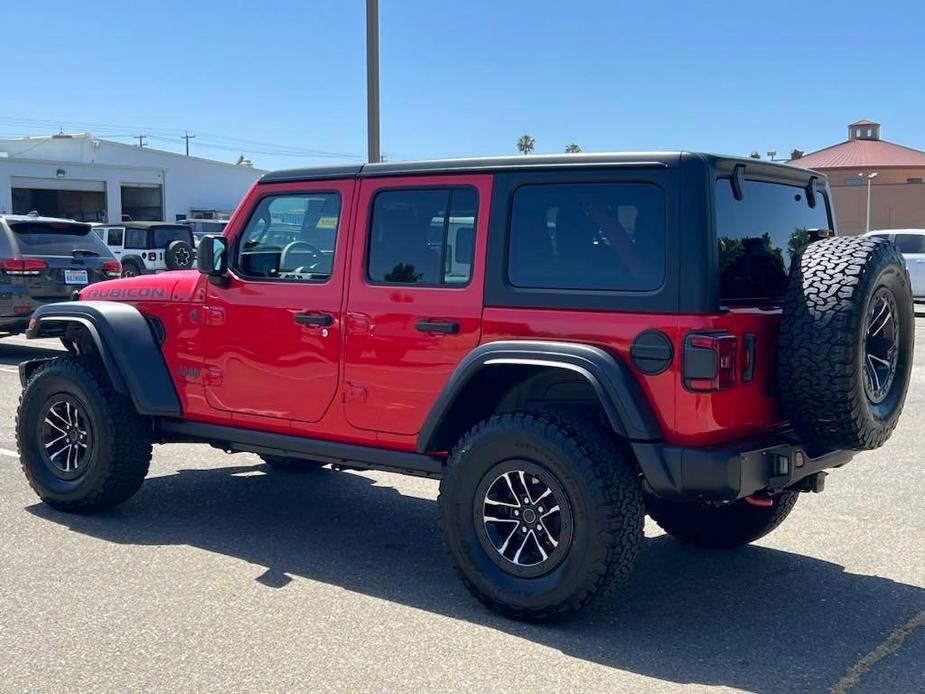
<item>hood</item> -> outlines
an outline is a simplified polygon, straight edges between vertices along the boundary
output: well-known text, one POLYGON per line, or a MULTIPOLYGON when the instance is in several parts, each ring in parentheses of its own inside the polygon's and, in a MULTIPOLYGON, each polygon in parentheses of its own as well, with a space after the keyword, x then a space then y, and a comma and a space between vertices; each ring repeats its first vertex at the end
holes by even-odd
POLYGON ((204 276, 197 271, 170 271, 157 274, 111 280, 93 284, 82 289, 79 295, 81 300, 134 301, 189 302, 202 300, 204 276))

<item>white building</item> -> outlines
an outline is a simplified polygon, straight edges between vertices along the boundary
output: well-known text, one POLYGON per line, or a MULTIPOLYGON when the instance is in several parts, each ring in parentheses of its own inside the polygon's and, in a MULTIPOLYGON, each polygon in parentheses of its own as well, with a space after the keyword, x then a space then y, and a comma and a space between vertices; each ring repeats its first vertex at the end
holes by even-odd
POLYGON ((84 221, 174 221, 187 217, 222 217, 234 209, 250 185, 266 172, 253 168, 248 161, 238 165, 125 144, 92 137, 87 133, 0 139, 0 213, 27 213, 34 210, 44 215, 72 218, 84 221))

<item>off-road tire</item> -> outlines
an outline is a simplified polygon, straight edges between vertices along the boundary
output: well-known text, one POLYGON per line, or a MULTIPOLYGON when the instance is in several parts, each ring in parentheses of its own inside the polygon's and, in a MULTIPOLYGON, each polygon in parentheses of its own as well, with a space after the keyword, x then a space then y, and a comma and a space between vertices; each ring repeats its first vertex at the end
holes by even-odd
POLYGON ((194 252, 192 246, 184 240, 176 239, 167 244, 164 254, 164 261, 167 268, 171 270, 187 270, 192 268, 194 264, 194 252))
POLYGON ((511 618, 532 621, 546 621, 561 618, 580 610, 598 594, 623 584, 635 565, 642 537, 644 511, 641 485, 630 450, 601 426, 552 412, 513 412, 491 416, 468 431, 451 451, 439 495, 440 520, 445 547, 466 588, 488 607, 511 618), (497 464, 511 460, 528 460, 553 476, 566 495, 574 520, 570 543, 560 563, 541 576, 526 578, 502 569, 479 538, 475 517, 476 492, 497 464))
POLYGON ((321 469, 326 463, 323 462, 290 457, 269 455, 261 455, 260 457, 266 464, 275 469, 287 472, 309 472, 321 469))
POLYGON ((881 446, 890 437, 901 413, 910 378, 914 339, 914 317, 911 287, 902 255, 889 240, 873 237, 840 237, 821 240, 807 246, 793 263, 784 302, 777 349, 777 370, 781 404, 793 427, 805 441, 834 449, 868 450, 881 446), (892 294, 897 311, 898 343, 892 384, 881 402, 872 402, 865 390, 865 344, 872 301, 881 288, 892 294))
POLYGON ((800 493, 787 491, 774 496, 772 506, 756 506, 743 499, 718 507, 698 502, 672 502, 654 498, 649 501, 648 513, 666 533, 685 543, 712 548, 732 548, 747 544, 768 534, 778 527, 787 517, 796 503, 800 493))
POLYGON ((150 420, 137 414, 131 400, 113 390, 106 376, 92 357, 67 355, 44 362, 30 377, 21 395, 16 420, 16 437, 22 468, 31 487, 44 502, 58 510, 76 513, 89 513, 111 508, 129 499, 140 487, 148 471, 152 452, 152 436, 150 420), (64 480, 56 477, 43 461, 39 447, 43 445, 39 431, 43 420, 41 413, 48 402, 63 394, 79 402, 87 414, 93 436, 86 468, 76 479, 64 480))
POLYGON ((143 273, 141 268, 136 261, 128 260, 122 263, 122 268, 121 277, 125 278, 141 276, 143 273))

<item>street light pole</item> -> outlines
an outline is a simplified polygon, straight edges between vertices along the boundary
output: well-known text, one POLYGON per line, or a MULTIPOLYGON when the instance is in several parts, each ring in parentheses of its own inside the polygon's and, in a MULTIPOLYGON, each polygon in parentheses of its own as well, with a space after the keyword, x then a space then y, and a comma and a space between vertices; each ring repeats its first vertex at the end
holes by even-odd
POLYGON ((862 171, 859 175, 859 177, 866 178, 867 184, 867 197, 866 220, 865 234, 870 232, 870 221, 871 199, 871 188, 872 180, 878 176, 878 172, 873 172, 865 176, 862 171))
POLYGON ((378 18, 378 0, 366 0, 366 31, 367 53, 367 89, 368 133, 368 162, 381 162, 379 122, 379 41, 378 18))

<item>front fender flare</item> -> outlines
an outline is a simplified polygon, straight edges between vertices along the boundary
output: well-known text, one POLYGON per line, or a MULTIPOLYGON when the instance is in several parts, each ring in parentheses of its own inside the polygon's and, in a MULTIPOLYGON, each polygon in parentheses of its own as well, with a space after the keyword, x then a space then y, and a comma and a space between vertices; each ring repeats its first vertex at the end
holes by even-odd
POLYGON ((656 441, 662 438, 661 427, 633 375, 625 363, 600 347, 577 343, 546 341, 497 341, 482 345, 471 352, 461 361, 440 392, 423 425, 417 440, 417 452, 422 453, 432 449, 442 422, 457 397, 476 373, 485 368, 501 365, 526 365, 570 370, 583 376, 595 390, 611 426, 618 435, 631 441, 656 441))
MULTIPOLYGON (((132 305, 118 302, 96 301, 78 301, 46 304, 34 311, 26 336, 30 339, 63 336, 67 326, 76 323, 84 327, 94 342, 114 389, 118 392, 130 396, 139 414, 155 416, 180 416, 182 409, 173 382, 157 341, 145 317, 132 305)), ((33 362, 26 362, 20 365, 21 378, 27 378, 35 367, 33 362)))

